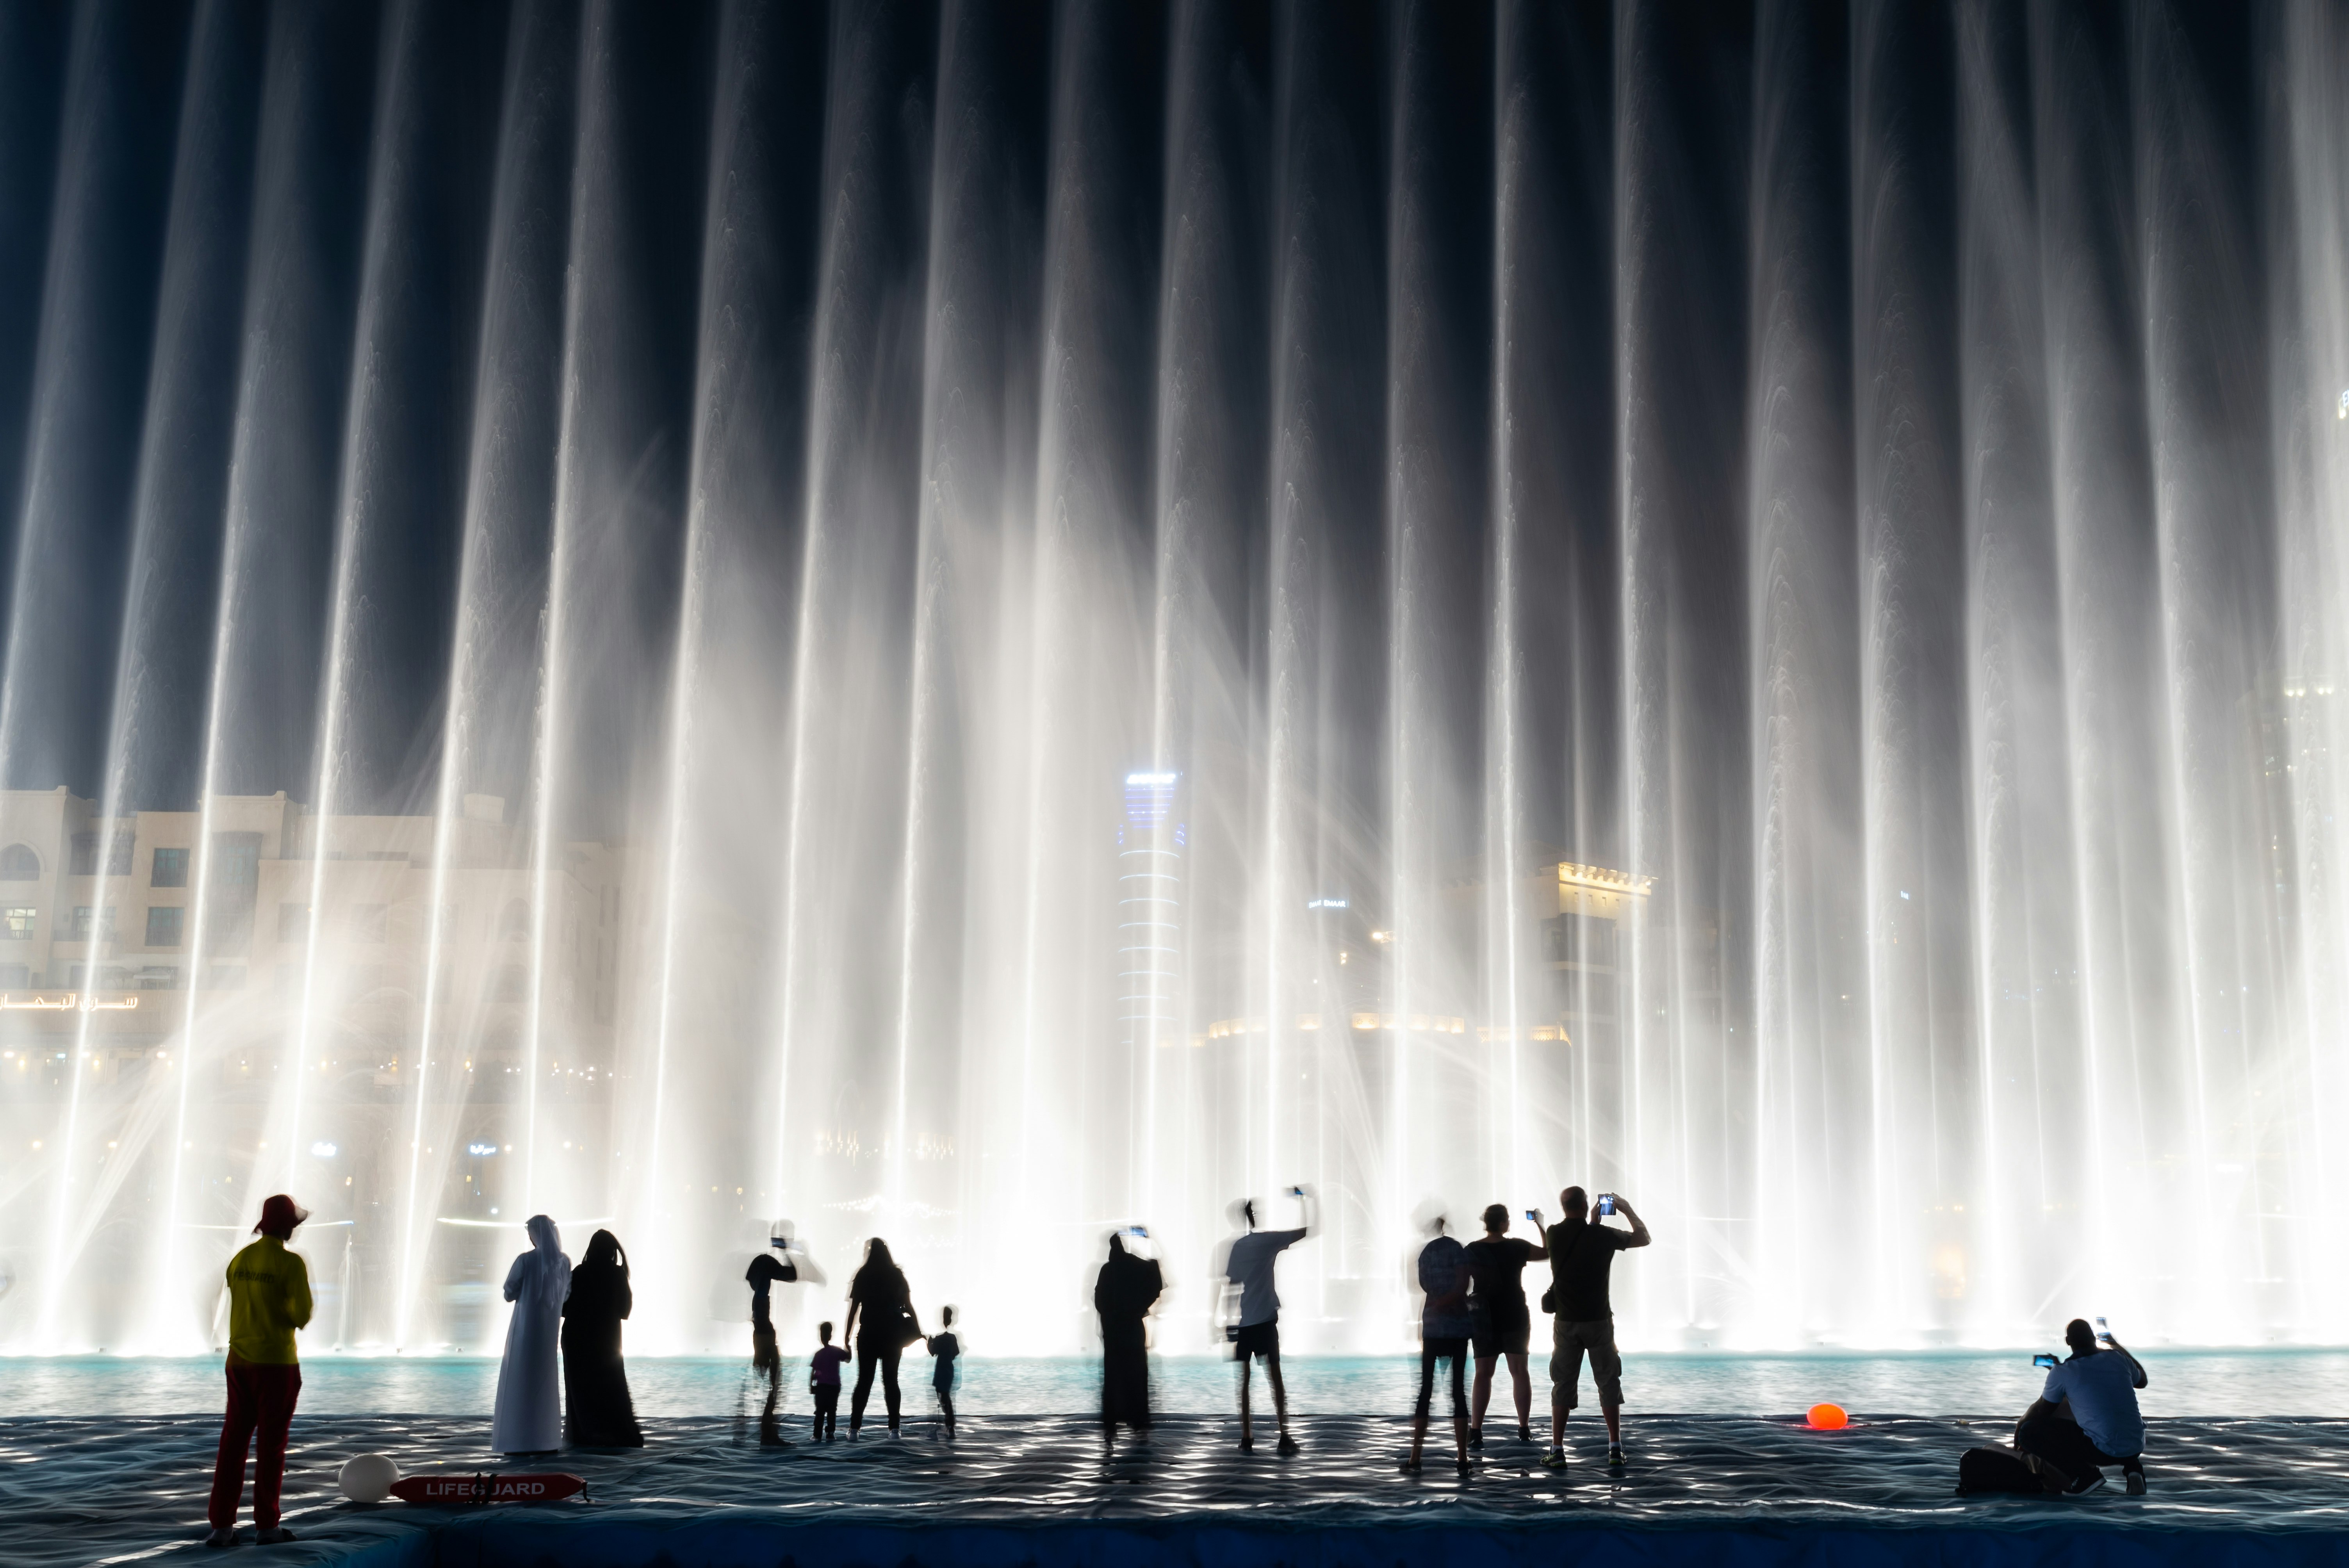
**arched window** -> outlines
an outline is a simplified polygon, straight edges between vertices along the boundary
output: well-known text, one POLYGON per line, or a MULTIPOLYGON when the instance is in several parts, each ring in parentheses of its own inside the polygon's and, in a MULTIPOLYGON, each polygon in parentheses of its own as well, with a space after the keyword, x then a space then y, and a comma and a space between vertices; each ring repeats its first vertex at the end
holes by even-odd
POLYGON ((530 934, 530 921, 529 907, 525 901, 518 898, 509 902, 502 911, 500 924, 500 934, 507 940, 526 940, 530 934))
POLYGON ((492 1002, 500 1004, 521 1004, 528 1001, 529 990, 528 973, 524 965, 510 964, 500 967, 493 980, 492 1002))
POLYGON ((41 874, 41 862, 36 851, 28 846, 20 842, 0 849, 0 881, 16 882, 37 881, 41 874))

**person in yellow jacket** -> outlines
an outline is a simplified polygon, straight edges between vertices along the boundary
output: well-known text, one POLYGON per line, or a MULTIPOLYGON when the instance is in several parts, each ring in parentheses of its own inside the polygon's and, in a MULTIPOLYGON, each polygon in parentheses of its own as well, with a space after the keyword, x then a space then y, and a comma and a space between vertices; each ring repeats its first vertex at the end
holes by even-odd
POLYGON ((247 1449, 258 1438, 253 1505, 257 1543, 290 1542, 295 1535, 280 1525, 280 1497, 291 1419, 302 1384, 294 1334, 310 1322, 313 1307, 306 1264, 285 1245, 307 1215, 287 1194, 266 1199, 254 1241, 237 1253, 225 1272, 230 1298, 230 1344, 226 1360, 227 1409, 219 1443, 208 1514, 212 1530, 206 1544, 219 1549, 234 1544, 234 1521, 243 1488, 247 1449))

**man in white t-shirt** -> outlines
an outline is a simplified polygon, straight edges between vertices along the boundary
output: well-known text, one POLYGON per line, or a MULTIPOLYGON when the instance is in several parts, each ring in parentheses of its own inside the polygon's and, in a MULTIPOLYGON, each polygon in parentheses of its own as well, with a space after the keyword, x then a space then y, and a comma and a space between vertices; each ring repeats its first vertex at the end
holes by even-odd
POLYGON ((1278 1302, 1273 1279, 1278 1253, 1310 1233, 1311 1201, 1304 1188, 1291 1189, 1300 1206, 1302 1224, 1292 1231, 1257 1231, 1254 1201, 1243 1202, 1238 1210, 1247 1233, 1231 1241, 1224 1270, 1227 1284, 1222 1295, 1223 1313, 1239 1367, 1240 1450, 1253 1450, 1251 1400, 1252 1361, 1265 1359, 1279 1431, 1278 1451, 1285 1457, 1299 1450, 1287 1428, 1285 1389, 1280 1367, 1278 1326, 1278 1302))
POLYGON ((2017 1424, 2014 1447, 2050 1492, 2078 1494, 2104 1485, 2101 1465, 2118 1464, 2123 1468, 2129 1495, 2143 1495, 2145 1485, 2141 1460, 2146 1430, 2135 1394, 2149 1382, 2142 1365, 2107 1333, 2102 1343, 2085 1319, 2069 1323, 2064 1335, 2073 1355, 2049 1370, 2042 1394, 2017 1424))

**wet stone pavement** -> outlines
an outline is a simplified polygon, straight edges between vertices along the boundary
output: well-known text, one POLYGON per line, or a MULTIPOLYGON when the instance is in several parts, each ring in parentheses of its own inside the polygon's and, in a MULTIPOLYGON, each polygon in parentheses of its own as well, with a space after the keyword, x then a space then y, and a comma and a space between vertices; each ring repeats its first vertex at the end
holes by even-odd
MULTIPOLYGON (((584 1450, 502 1466, 481 1448, 487 1424, 474 1418, 327 1415, 297 1420, 285 1491, 285 1520, 301 1540, 264 1551, 272 1563, 980 1561, 1114 1560, 1097 1531, 1081 1549, 1056 1554, 1047 1533, 1080 1524, 1123 1531, 1163 1559, 1242 1561, 1236 1541, 1285 1542, 1266 1561, 1360 1559, 1316 1542, 1377 1540, 1369 1559, 1423 1558, 1457 1531, 1467 1540, 1582 1532, 1586 1544, 1643 1536, 1650 1550, 1694 1532, 1772 1542, 1783 1561, 1826 1561, 1802 1543, 1804 1532, 1893 1532, 1876 1542, 1949 1562, 1948 1531, 1981 1532, 1966 1559, 2034 1560, 2102 1538, 2105 1560, 2172 1560, 2189 1543, 2242 1561, 2245 1541, 2269 1540, 2306 1560, 2349 1561, 2349 1421, 2178 1419, 2154 1422, 2147 1497, 2125 1498, 2117 1483, 2081 1500, 1960 1499, 1951 1492, 1960 1452, 2006 1438, 2004 1421, 1859 1416, 1845 1432, 1811 1432, 1795 1417, 1650 1416, 1627 1422, 1628 1465, 1610 1474, 1597 1421, 1581 1426, 1566 1471, 1544 1470, 1538 1447, 1490 1437, 1473 1475, 1460 1479, 1443 1449, 1414 1476, 1399 1472, 1408 1424, 1391 1418, 1318 1416, 1296 1423, 1302 1452, 1281 1460, 1264 1431, 1253 1456, 1238 1453, 1233 1418, 1164 1418, 1146 1448, 1125 1440, 1105 1462, 1095 1425, 1079 1417, 973 1417, 951 1443, 925 1415, 896 1439, 869 1427, 862 1439, 761 1451, 727 1419, 652 1419, 645 1450, 584 1450), (405 1472, 560 1469, 587 1478, 586 1501, 465 1511, 347 1503, 334 1485, 342 1460, 368 1449, 392 1454, 405 1472), (1168 1543, 1202 1529, 1228 1532, 1213 1550, 1168 1543), (1399 1545, 1392 1531, 1433 1531, 1399 1545)), ((246 1559, 262 1549, 212 1554, 200 1545, 216 1418, 23 1418, 0 1424, 0 1524, 12 1566, 246 1559)))

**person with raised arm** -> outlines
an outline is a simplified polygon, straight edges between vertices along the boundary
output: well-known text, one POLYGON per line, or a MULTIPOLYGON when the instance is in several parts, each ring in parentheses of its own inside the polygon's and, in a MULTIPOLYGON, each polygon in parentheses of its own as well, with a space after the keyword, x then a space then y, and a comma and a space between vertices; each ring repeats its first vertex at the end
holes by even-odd
POLYGON ((1618 1469, 1625 1462, 1620 1436, 1621 1359, 1615 1344, 1609 1291, 1610 1265, 1616 1252, 1651 1245, 1650 1231, 1630 1204, 1617 1194, 1600 1194, 1599 1218, 1619 1213, 1630 1224, 1629 1232, 1602 1224, 1590 1215, 1589 1197, 1577 1185, 1561 1191, 1562 1220, 1548 1231, 1547 1239, 1553 1282, 1543 1308, 1555 1314, 1552 1364, 1553 1439, 1543 1463, 1552 1469, 1565 1466, 1564 1436, 1568 1415, 1576 1404, 1582 1359, 1588 1353, 1609 1440, 1608 1465, 1618 1469))
POLYGON ((1251 1395, 1252 1362, 1265 1361, 1279 1432, 1278 1452, 1285 1457, 1299 1451, 1288 1428, 1285 1386, 1279 1359, 1278 1300, 1275 1288, 1275 1266, 1280 1252, 1309 1236, 1312 1226, 1312 1200, 1306 1187, 1289 1189, 1300 1210, 1300 1226, 1285 1231, 1259 1231, 1254 1200, 1241 1202, 1238 1216, 1247 1230, 1230 1243, 1225 1270, 1226 1287, 1222 1294, 1226 1332, 1239 1365, 1238 1394, 1241 1428, 1240 1450, 1253 1452, 1251 1395))
POLYGON ((2147 1431, 2136 1395, 2150 1382, 2144 1367, 2108 1332, 2099 1336, 2084 1319, 2074 1319, 2064 1329, 2070 1357, 2049 1367, 2042 1393, 2018 1422, 2014 1439, 2015 1449, 2049 1492, 2078 1494, 2104 1485, 2103 1465, 2118 1465, 2123 1470, 2128 1495, 2143 1495, 2146 1487, 2141 1456, 2147 1431))
MULTIPOLYGON (((1512 1378, 1519 1441, 1530 1444, 1530 1384, 1526 1363, 1531 1322, 1521 1279, 1526 1264, 1547 1258, 1546 1247, 1507 1235, 1511 1217, 1506 1204, 1494 1203, 1483 1212, 1485 1236, 1465 1246, 1464 1254, 1474 1285, 1469 1301, 1476 1363, 1469 1446, 1482 1449, 1484 1423, 1497 1367, 1506 1358, 1512 1378)), ((1537 1235, 1542 1233, 1539 1210, 1526 1214, 1537 1235)))

